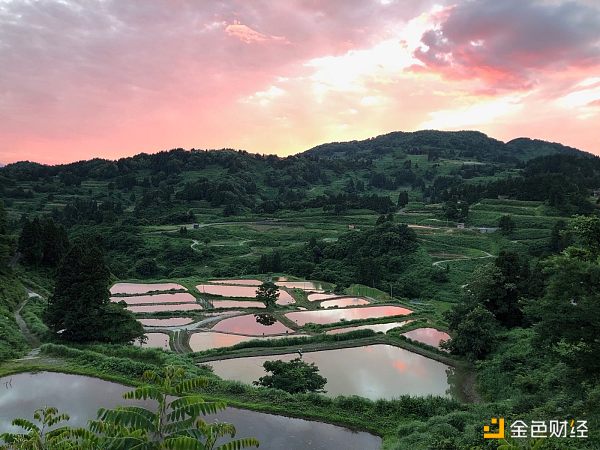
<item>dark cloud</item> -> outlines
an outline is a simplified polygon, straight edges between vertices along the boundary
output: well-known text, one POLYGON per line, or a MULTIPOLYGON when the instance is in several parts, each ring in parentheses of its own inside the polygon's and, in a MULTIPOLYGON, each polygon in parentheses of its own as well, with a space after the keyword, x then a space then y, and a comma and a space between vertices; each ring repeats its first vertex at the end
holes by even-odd
POLYGON ((461 3, 449 9, 439 28, 430 30, 423 34, 422 43, 426 46, 416 51, 415 56, 428 68, 454 78, 480 78, 497 88, 519 88, 528 87, 534 83, 539 72, 547 69, 558 70, 575 67, 587 67, 600 63, 600 9, 592 3, 580 2, 562 2, 507 0, 480 0, 461 3))

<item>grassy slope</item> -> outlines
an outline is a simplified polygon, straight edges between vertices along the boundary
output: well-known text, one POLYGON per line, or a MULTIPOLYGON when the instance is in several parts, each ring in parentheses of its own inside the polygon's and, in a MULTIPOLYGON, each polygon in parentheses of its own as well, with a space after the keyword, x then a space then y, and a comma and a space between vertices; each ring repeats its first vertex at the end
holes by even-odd
POLYGON ((21 356, 28 350, 28 346, 15 320, 14 313, 20 303, 26 299, 26 292, 23 286, 17 278, 11 274, 0 274, 0 362, 21 356))

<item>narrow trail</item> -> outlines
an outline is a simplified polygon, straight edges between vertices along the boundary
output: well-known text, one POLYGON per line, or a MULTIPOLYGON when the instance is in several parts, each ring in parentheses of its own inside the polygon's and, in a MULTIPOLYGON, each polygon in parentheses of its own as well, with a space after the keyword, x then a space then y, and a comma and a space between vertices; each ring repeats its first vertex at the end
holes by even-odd
POLYGON ((39 354, 40 350, 40 342, 38 338, 30 331, 26 323, 23 319, 20 313, 28 301, 32 298, 42 298, 40 295, 26 288, 28 297, 20 303, 14 313, 15 320, 22 334, 32 349, 27 355, 19 359, 24 360, 37 358, 39 354))
POLYGON ((472 257, 458 258, 439 261, 432 263, 432 266, 438 266, 442 264, 447 263, 458 261, 463 261, 481 259, 491 258, 496 257, 488 252, 481 250, 486 255, 484 256, 476 257, 472 257))

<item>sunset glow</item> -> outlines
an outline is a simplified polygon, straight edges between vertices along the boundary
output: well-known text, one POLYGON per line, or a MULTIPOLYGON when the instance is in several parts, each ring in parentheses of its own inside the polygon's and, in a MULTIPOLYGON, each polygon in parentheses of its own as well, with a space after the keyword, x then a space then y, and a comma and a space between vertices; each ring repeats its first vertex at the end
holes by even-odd
POLYGON ((0 6, 0 163, 22 160, 56 163, 99 157, 114 158, 173 148, 237 148, 259 153, 293 154, 325 142, 366 138, 392 131, 476 129, 503 141, 523 136, 560 142, 600 155, 600 6, 597 1, 504 0, 454 1, 350 0, 269 2, 160 0, 133 2, 113 0, 77 1, 2 0, 0 6))

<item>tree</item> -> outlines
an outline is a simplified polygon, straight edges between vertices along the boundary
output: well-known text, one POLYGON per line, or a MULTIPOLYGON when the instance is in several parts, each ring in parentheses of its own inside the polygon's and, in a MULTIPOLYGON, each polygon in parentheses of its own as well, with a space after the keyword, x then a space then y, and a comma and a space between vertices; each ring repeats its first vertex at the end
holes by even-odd
POLYGON ((497 333, 497 322, 493 315, 481 305, 477 305, 476 307, 462 316, 459 322, 454 324, 451 328, 453 335, 451 340, 442 343, 442 347, 448 349, 453 353, 466 356, 472 359, 480 359, 491 351, 494 345, 497 333))
POLYGON ((397 202, 397 206, 401 208, 405 207, 408 204, 409 200, 408 192, 404 191, 401 191, 399 194, 397 202))
POLYGON ((266 307, 270 309, 274 308, 279 297, 279 287, 272 282, 268 281, 261 284, 256 291, 256 299, 259 301, 264 302, 266 307))
POLYGON ((53 333, 60 333, 61 338, 75 342, 131 342, 143 336, 143 327, 123 305, 110 302, 109 293, 110 274, 105 264, 101 251, 94 245, 78 241, 72 247, 64 258, 58 270, 54 293, 50 298, 44 316, 45 322, 53 333))
POLYGON ((5 268, 8 264, 13 249, 13 245, 12 241, 8 235, 7 219, 7 215, 4 207, 4 203, 0 200, 0 271, 5 268))
POLYGON ((516 228, 516 225, 514 221, 510 215, 502 215, 498 221, 498 226, 502 234, 508 235, 514 232, 516 228))
POLYGON ((292 393, 325 392, 323 388, 327 384, 327 379, 319 374, 319 368, 313 363, 307 363, 298 358, 296 358, 288 362, 279 360, 271 361, 265 361, 263 365, 266 372, 270 372, 273 374, 260 377, 258 381, 254 381, 253 384, 265 387, 280 389, 292 393))
POLYGON ((36 265, 40 264, 43 256, 42 227, 39 218, 35 218, 31 221, 25 220, 18 242, 18 251, 21 253, 24 263, 32 265, 36 265))

